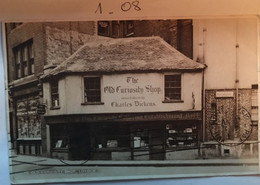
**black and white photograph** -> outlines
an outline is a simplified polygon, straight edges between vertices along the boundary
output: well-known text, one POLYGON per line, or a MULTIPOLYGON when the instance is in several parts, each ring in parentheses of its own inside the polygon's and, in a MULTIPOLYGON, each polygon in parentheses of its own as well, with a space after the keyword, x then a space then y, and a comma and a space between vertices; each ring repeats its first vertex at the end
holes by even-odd
POLYGON ((258 98, 259 22, 257 18, 237 18, 181 19, 154 19, 71 21, 39 22, 6 22, 3 26, 5 31, 8 104, 8 124, 10 175, 13 184, 60 182, 70 182, 114 180, 220 176, 227 175, 248 175, 259 174, 258 98))

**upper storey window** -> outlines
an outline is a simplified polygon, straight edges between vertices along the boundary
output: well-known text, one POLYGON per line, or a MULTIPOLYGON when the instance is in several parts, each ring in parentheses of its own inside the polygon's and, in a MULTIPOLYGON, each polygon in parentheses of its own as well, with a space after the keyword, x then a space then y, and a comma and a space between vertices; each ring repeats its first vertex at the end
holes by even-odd
POLYGON ((121 38, 128 37, 134 34, 134 25, 133 21, 98 21, 98 34, 104 36, 116 38, 121 38))
POLYGON ((51 104, 52 108, 55 108, 59 107, 59 91, 58 84, 58 80, 52 80, 50 84, 51 96, 51 104))
POLYGON ((96 103, 101 102, 101 92, 100 81, 101 81, 100 77, 86 77, 84 78, 85 94, 85 103, 96 103))
POLYGON ((33 44, 33 40, 30 40, 26 42, 21 44, 13 49, 15 61, 15 67, 16 75, 16 79, 22 78, 29 75, 34 74, 34 53, 33 44))
POLYGON ((165 101, 180 101, 181 99, 181 74, 176 74, 172 75, 165 75, 164 84, 165 82, 165 101))

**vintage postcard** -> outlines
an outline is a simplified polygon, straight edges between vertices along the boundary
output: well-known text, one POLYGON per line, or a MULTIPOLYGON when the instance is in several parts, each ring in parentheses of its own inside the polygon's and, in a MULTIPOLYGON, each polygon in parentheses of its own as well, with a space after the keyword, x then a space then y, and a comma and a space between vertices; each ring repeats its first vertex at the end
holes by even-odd
POLYGON ((13 184, 52 182, 67 182, 109 180, 215 176, 255 174, 259 174, 258 155, 258 97, 259 19, 253 18, 192 19, 110 20, 58 22, 9 22, 4 24, 5 30, 8 85, 10 145, 10 175, 13 184))

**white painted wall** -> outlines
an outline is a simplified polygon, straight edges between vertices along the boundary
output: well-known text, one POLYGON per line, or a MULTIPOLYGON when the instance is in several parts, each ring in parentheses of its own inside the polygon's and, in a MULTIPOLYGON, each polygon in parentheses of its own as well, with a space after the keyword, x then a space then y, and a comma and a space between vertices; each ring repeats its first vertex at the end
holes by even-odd
POLYGON ((205 89, 220 89, 235 88, 236 72, 236 61, 238 65, 239 88, 251 88, 251 84, 257 84, 257 41, 258 37, 257 32, 257 26, 258 22, 256 18, 239 18, 235 19, 216 19, 194 20, 194 59, 203 62, 203 60, 208 67, 205 71, 205 89), (239 48, 235 49, 238 43, 239 48))
MULTIPOLYGON (((163 74, 157 73, 150 73, 148 74, 127 74, 105 75, 102 76, 101 85, 101 94, 103 105, 82 105, 84 102, 84 91, 83 76, 68 76, 59 81, 60 105, 61 108, 57 110, 48 110, 46 115, 75 114, 102 113, 119 113, 142 112, 174 111, 184 111, 201 110, 202 75, 202 73, 186 73, 182 74, 182 98, 183 102, 173 103, 163 103, 164 97, 164 78, 163 74), (140 91, 136 93, 123 93, 117 90, 120 85, 120 90, 124 88, 138 88, 143 89, 143 92, 140 91), (115 91, 113 94, 103 89, 108 86, 113 87, 115 91), (132 83, 132 81, 127 82, 127 77, 131 77, 137 79, 137 83, 132 83), (160 90, 156 92, 151 92, 146 89, 146 87, 150 87, 158 89, 160 90), (192 93, 194 94, 195 103, 195 107, 193 110, 193 102, 192 93), (140 106, 144 102, 151 105, 149 106, 140 106)), ((50 96, 49 83, 44 83, 44 99, 48 104, 50 109, 50 96)))

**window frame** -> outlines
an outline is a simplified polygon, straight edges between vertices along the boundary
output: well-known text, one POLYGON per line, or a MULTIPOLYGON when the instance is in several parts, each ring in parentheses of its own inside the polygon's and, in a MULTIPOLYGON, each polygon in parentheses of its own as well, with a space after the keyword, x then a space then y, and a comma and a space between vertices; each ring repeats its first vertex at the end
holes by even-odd
POLYGON ((183 73, 167 73, 163 75, 163 80, 164 94, 163 101, 161 102, 166 103, 181 103, 185 102, 183 100, 183 73), (180 88, 180 98, 172 99, 166 99, 167 95, 166 97, 166 88, 167 90, 166 83, 166 76, 180 76, 180 87, 168 87, 168 89, 175 89, 180 88))
POLYGON ((134 35, 134 21, 130 20, 126 21, 124 23, 124 37, 129 37, 133 35, 134 35), (131 29, 130 27, 131 24, 131 29))
POLYGON ((211 109, 210 117, 210 121, 215 122, 217 121, 218 114, 217 111, 217 103, 216 102, 212 102, 211 104, 211 108, 210 111, 211 109))
POLYGON ((34 54, 33 39, 30 39, 25 42, 13 48, 13 52, 15 68, 15 77, 16 79, 20 79, 34 74, 34 54))
POLYGON ((108 36, 106 37, 110 36, 110 28, 111 24, 110 21, 98 21, 98 23, 97 21, 98 26, 97 30, 98 28, 97 32, 99 32, 96 34, 103 36, 108 36), (100 30, 103 29, 103 32, 100 30))
POLYGON ((98 21, 98 27, 97 34, 103 36, 114 38, 124 38, 129 37, 133 35, 134 35, 134 21, 132 20, 123 20, 119 21, 117 20, 113 20, 111 21, 98 21), (101 25, 106 25, 106 27, 104 26, 101 25), (130 26, 131 24, 131 28, 130 26))
MULTIPOLYGON (((102 81, 102 76, 96 75, 91 76, 93 75, 89 76, 85 76, 82 78, 83 92, 83 97, 82 101, 83 101, 82 105, 103 105, 104 103, 102 101, 102 83, 103 79, 102 81), (99 98, 100 96, 99 101, 87 101, 86 86, 85 78, 86 79, 89 78, 99 78, 99 98)), ((98 89, 91 89, 91 91, 97 91, 98 89)))
POLYGON ((51 81, 50 84, 50 100, 51 108, 49 109, 58 109, 60 108, 60 104, 59 89, 59 80, 57 79, 55 79, 51 81), (55 102, 57 99, 57 104, 55 104, 55 102), (55 100, 54 97, 54 96, 56 96, 55 100), (55 91, 53 90, 54 88, 55 90, 55 91), (54 98, 54 102, 53 100, 54 98))

